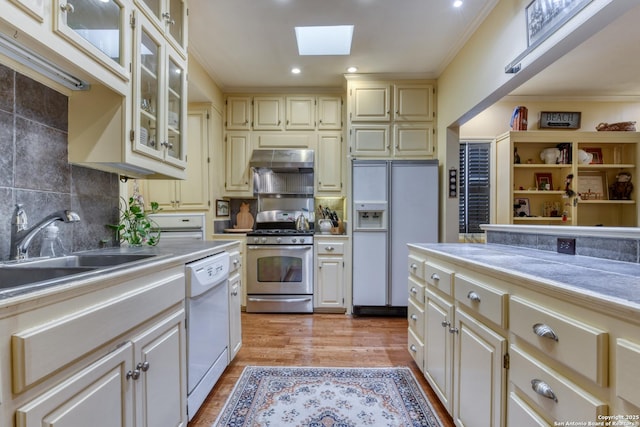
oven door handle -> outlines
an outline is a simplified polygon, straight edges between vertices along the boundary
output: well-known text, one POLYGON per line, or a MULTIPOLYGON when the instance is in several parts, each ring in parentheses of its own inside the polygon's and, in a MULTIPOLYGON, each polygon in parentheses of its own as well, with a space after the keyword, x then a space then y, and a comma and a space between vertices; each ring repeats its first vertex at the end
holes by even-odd
POLYGON ((252 297, 248 297, 249 302, 250 301, 257 302, 285 302, 289 303, 298 302, 307 302, 312 300, 308 297, 304 298, 295 298, 279 299, 257 298, 252 297))
POLYGON ((250 250, 265 249, 275 249, 294 250, 307 251, 312 249, 312 245, 296 245, 298 246, 290 245, 292 246, 284 245, 251 245, 246 248, 250 250))

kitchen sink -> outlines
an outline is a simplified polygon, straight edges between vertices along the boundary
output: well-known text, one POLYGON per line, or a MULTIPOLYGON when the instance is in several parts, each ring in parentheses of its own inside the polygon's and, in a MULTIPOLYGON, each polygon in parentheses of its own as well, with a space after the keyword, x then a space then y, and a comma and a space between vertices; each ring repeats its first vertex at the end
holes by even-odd
POLYGON ((22 266, 16 268, 4 268, 0 267, 0 289, 12 288, 23 285, 47 281, 54 282, 58 279, 68 276, 95 270, 95 267, 54 267, 46 268, 22 266))
POLYGON ((4 266, 12 269, 37 268, 47 269, 52 268, 67 268, 90 267, 96 268, 103 267, 109 267, 147 259, 158 255, 152 254, 76 254, 62 257, 46 258, 41 258, 5 264, 4 266))

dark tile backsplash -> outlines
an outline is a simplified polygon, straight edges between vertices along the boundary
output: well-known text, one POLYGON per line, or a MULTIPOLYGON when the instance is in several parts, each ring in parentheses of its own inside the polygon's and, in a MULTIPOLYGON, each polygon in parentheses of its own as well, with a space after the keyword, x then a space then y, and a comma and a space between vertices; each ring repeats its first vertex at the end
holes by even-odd
MULTIPOLYGON (((0 64, 0 259, 5 260, 9 258, 11 224, 16 202, 23 204, 30 226, 57 210, 71 209, 79 214, 81 222, 73 224, 57 223, 64 246, 70 251, 94 249, 102 246, 102 241, 107 241, 109 246, 114 245, 114 234, 104 225, 116 223, 118 219, 119 185, 117 175, 69 164, 67 160, 68 101, 67 97, 47 87, 0 64)), ((41 236, 36 236, 29 252, 31 256, 38 256, 40 249, 41 236)))

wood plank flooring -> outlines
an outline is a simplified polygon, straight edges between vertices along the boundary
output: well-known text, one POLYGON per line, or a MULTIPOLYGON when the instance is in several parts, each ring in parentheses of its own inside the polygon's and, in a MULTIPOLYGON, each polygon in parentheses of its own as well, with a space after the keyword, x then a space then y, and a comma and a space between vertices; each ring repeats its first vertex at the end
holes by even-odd
POLYGON ((403 318, 371 317, 353 317, 339 314, 261 314, 242 312, 242 330, 243 346, 233 362, 229 365, 193 420, 189 423, 189 427, 210 427, 217 417, 245 366, 302 366, 335 367, 384 367, 407 366, 411 368, 416 378, 430 400, 445 427, 453 426, 453 422, 428 384, 407 350, 407 320, 403 318))

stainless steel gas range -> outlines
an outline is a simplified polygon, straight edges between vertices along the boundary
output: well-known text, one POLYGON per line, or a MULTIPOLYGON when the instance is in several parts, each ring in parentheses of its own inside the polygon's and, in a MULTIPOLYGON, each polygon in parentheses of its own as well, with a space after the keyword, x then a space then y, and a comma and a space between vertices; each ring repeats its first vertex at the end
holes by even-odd
MULTIPOLYGON (((256 231, 247 234, 247 312, 281 312, 313 313, 313 231, 296 230, 294 221, 266 222, 261 221, 267 212, 261 212, 257 214, 256 231)), ((291 212, 288 216, 294 217, 303 213, 297 213, 291 212)))

